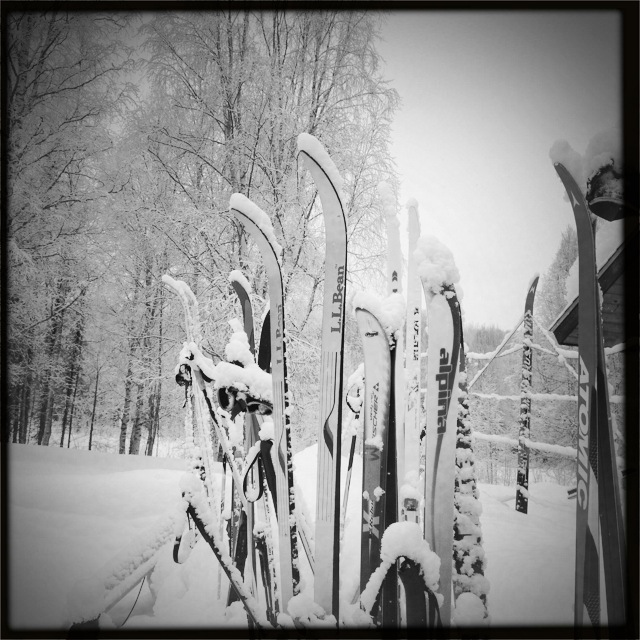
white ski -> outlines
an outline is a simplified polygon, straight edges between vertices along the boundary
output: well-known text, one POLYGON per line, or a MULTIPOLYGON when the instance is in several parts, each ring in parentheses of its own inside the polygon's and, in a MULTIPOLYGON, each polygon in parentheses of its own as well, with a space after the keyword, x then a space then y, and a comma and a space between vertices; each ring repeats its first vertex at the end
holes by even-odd
POLYGON ((298 154, 303 160, 317 187, 324 217, 326 244, 320 382, 320 418, 318 434, 318 469, 315 548, 314 599, 325 611, 339 619, 340 480, 344 329, 347 271, 347 226, 340 194, 341 178, 335 165, 318 140, 311 135, 302 133, 298 138, 298 154))

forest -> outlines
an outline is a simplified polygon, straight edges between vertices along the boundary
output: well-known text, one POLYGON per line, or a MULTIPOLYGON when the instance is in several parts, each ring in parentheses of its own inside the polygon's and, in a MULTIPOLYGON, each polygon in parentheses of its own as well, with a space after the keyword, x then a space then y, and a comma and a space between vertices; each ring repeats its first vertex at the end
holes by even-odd
MULTIPOLYGON (((253 286, 258 319, 268 304, 265 272, 241 226, 228 213, 229 196, 240 191, 269 213, 282 246, 294 451, 315 441, 323 282, 324 230, 313 183, 296 163, 296 137, 306 131, 321 140, 342 172, 348 230, 349 289, 384 289, 387 240, 378 184, 385 180, 397 195, 399 180, 390 151, 391 125, 401 99, 383 70, 377 47, 383 14, 366 11, 224 11, 117 13, 55 11, 16 11, 6 15, 6 121, 7 205, 5 263, 8 349, 5 353, 8 395, 4 441, 146 455, 181 456, 184 392, 173 382, 177 355, 186 336, 180 304, 162 286, 163 273, 187 282, 198 298, 204 336, 202 350, 217 362, 232 331, 227 321, 241 314, 227 275, 239 268, 253 286)), ((575 232, 569 228, 538 290, 535 313, 546 328, 565 305, 564 281, 577 254, 575 232)), ((531 427, 538 441, 575 445, 575 402, 559 408, 539 405, 531 427)), ((486 433, 517 433, 518 402, 472 399, 473 426, 486 433)), ((537 393, 575 394, 574 383, 554 359, 535 358, 537 393)), ((520 365, 516 355, 501 360, 483 380, 482 393, 518 394, 520 365)), ((464 335, 470 352, 491 352, 502 340, 506 328, 468 326, 464 335)), ((353 318, 348 312, 345 339, 345 375, 354 370, 362 359, 353 318)), ((567 463, 549 462, 563 474, 567 463)))

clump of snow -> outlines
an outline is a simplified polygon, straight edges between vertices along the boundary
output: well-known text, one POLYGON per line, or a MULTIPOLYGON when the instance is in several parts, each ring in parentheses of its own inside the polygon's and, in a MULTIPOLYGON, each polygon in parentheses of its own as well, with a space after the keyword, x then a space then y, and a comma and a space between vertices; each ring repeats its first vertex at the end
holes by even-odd
POLYGON ((481 599, 476 595, 470 592, 465 592, 460 594, 456 600, 453 618, 454 624, 458 626, 479 626, 488 624, 488 618, 485 618, 485 607, 481 599))
POLYGON ((265 417, 261 427, 259 431, 259 436, 260 440, 275 440, 275 427, 273 421, 270 417, 265 417))
POLYGON ((583 161, 584 165, 584 174, 588 181, 603 167, 613 165, 618 173, 621 173, 623 166, 622 136, 620 128, 610 128, 608 130, 595 134, 588 144, 585 152, 583 161))
POLYGON ((420 492, 417 487, 409 483, 405 483, 400 487, 399 494, 399 499, 401 502, 407 499, 411 499, 420 500, 422 496, 420 492))
POLYGON ((254 203, 241 193, 235 193, 231 195, 229 202, 229 209, 234 209, 242 213, 253 221, 265 235, 274 249, 279 261, 283 251, 276 239, 272 223, 270 217, 254 203))
POLYGON ((392 524, 388 526, 383 535, 381 543, 381 559, 390 563, 400 557, 404 557, 417 563, 420 567, 426 587, 433 591, 437 590, 440 568, 440 558, 430 548, 429 544, 423 537, 420 526, 416 523, 406 521, 392 524))
POLYGON ((229 282, 236 282, 240 284, 244 288, 247 293, 251 293, 251 287, 248 281, 244 275, 240 270, 232 270, 229 274, 229 282))
POLYGON ((247 614, 242 602, 237 601, 226 607, 224 614, 224 626, 227 627, 247 628, 248 621, 247 614))
POLYGON ((266 373, 256 364, 244 368, 226 361, 216 364, 212 372, 212 378, 216 389, 233 387, 239 391, 248 392, 254 397, 272 403, 272 379, 271 374, 266 373))
POLYGON ((374 436, 365 440, 365 446, 374 447, 380 451, 384 450, 383 449, 383 443, 381 433, 380 434, 381 428, 378 424, 378 433, 374 436))
MULTIPOLYGON (((426 587, 434 592, 437 590, 440 570, 440 558, 430 548, 429 544, 423 537, 421 529, 417 523, 405 521, 390 524, 383 534, 380 553, 381 563, 373 573, 360 597, 360 602, 365 611, 370 611, 390 567, 402 556, 418 564, 426 587)), ((436 594, 440 604, 442 600, 442 594, 436 594)))
POLYGON ((422 236, 418 241, 414 256, 419 274, 425 287, 434 294, 439 294, 444 286, 456 284, 460 277, 452 252, 434 236, 422 236))
POLYGON ((229 362, 237 362, 243 366, 248 367, 256 363, 250 348, 248 338, 240 321, 236 319, 231 319, 229 323, 233 331, 232 335, 225 348, 225 359, 229 362))
POLYGON ((381 298, 370 292, 366 292, 362 291, 355 294, 352 301, 354 309, 359 308, 366 309, 376 317, 384 329, 391 345, 394 345, 402 329, 405 317, 406 304, 403 296, 399 293, 393 293, 385 298, 381 298))
POLYGON ((583 193, 587 194, 589 183, 602 167, 613 166, 617 173, 621 173, 623 168, 622 155, 622 136, 619 128, 614 127, 605 131, 595 134, 588 144, 584 155, 580 155, 566 140, 558 140, 553 143, 549 153, 552 162, 563 164, 573 177, 583 193))
POLYGON ((323 626, 335 628, 337 624, 335 616, 331 615, 327 616, 322 606, 316 603, 308 593, 300 593, 290 599, 287 607, 289 615, 302 627, 319 627, 323 626))
POLYGON ((317 138, 307 133, 300 133, 297 139, 297 145, 298 153, 303 152, 315 160, 322 168, 337 191, 339 195, 343 192, 343 183, 342 178, 335 164, 322 144, 317 138))

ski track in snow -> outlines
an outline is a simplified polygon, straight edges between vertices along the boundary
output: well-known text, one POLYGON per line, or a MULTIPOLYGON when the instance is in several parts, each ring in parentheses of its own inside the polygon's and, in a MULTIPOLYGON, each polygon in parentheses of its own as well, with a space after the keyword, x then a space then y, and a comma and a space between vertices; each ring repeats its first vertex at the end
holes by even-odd
MULTIPOLYGON (((78 580, 90 579, 106 564, 173 507, 180 496, 179 483, 187 462, 141 456, 127 456, 26 445, 8 445, 9 623, 16 629, 61 629, 70 625, 66 599, 78 580)), ((567 500, 567 487, 546 483, 530 483, 529 515, 515 512, 515 486, 479 484, 482 507, 481 523, 487 560, 486 575, 491 585, 487 599, 492 626, 572 625, 575 528, 575 501, 567 500)), ((157 597, 154 603, 147 580, 127 628, 218 627, 239 623, 226 610, 227 578, 218 579, 218 563, 206 544, 199 542, 186 562, 177 566, 171 558, 172 540, 162 548, 151 582, 157 597)), ((342 554, 341 597, 350 600, 359 581, 361 486, 362 461, 358 454, 354 460, 342 554)), ((317 446, 312 446, 295 455, 296 485, 306 501, 308 515, 315 514, 317 446)), ((120 623, 126 618, 139 592, 137 585, 100 623, 120 623)), ((304 590, 312 594, 312 578, 303 561, 304 590)))

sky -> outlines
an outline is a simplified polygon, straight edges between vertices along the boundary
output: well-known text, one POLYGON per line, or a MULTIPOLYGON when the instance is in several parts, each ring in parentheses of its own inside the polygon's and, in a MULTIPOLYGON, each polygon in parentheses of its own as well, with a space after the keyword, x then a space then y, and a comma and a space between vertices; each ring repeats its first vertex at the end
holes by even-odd
POLYGON ((523 312, 528 285, 536 274, 544 276, 559 246, 562 232, 574 222, 572 211, 548 154, 553 142, 563 138, 582 155, 593 135, 621 124, 621 20, 616 11, 452 11, 421 10, 388 12, 377 49, 384 60, 383 74, 400 95, 402 104, 394 119, 391 150, 400 177, 401 233, 406 258, 406 201, 411 198, 418 201, 422 235, 434 235, 453 252, 460 274, 464 318, 467 323, 496 325, 506 330, 514 327, 523 312))

